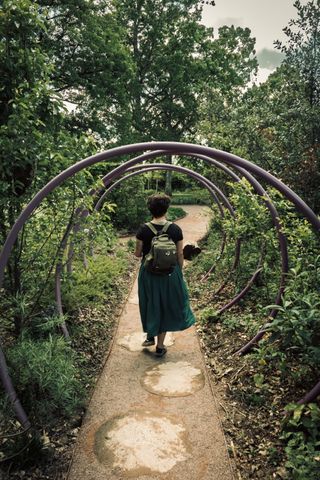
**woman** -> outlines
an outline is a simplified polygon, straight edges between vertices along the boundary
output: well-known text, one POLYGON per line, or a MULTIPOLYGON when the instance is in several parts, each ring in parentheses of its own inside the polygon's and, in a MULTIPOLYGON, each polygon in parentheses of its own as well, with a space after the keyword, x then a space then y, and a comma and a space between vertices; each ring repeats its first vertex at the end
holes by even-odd
POLYGON ((183 330, 194 324, 195 319, 189 305, 187 288, 182 275, 183 259, 183 236, 181 228, 172 222, 166 232, 176 245, 177 253, 177 264, 172 273, 168 275, 156 275, 146 270, 143 260, 150 250, 152 238, 155 236, 154 227, 159 233, 167 222, 166 215, 171 199, 166 195, 155 194, 148 198, 147 205, 153 217, 151 223, 154 228, 152 230, 146 223, 140 227, 136 235, 136 243, 135 256, 143 257, 139 273, 138 284, 139 305, 143 331, 147 333, 147 337, 142 346, 150 346, 155 344, 155 337, 157 337, 156 356, 161 357, 166 354, 167 350, 164 344, 166 332, 183 330))

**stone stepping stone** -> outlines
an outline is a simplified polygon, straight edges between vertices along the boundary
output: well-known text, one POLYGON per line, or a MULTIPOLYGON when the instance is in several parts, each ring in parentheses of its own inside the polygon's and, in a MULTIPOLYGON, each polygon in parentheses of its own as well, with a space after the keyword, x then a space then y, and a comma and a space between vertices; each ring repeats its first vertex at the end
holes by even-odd
POLYGON ((202 370, 193 366, 189 363, 185 361, 180 361, 178 362, 165 362, 153 367, 148 368, 141 379, 142 386, 148 391, 155 394, 168 397, 178 397, 191 395, 204 387, 205 379, 202 370))
MULTIPOLYGON (((146 334, 140 331, 136 332, 123 336, 118 339, 117 344, 133 352, 140 351, 144 348, 155 348, 154 346, 150 347, 142 347, 142 343, 146 338, 146 334)), ((165 339, 165 346, 172 346, 174 343, 174 338, 172 333, 168 332, 165 339)))
POLYGON ((119 468, 121 472, 121 479, 124 476, 137 478, 142 475, 152 475, 152 473, 165 473, 172 469, 178 462, 183 462, 191 457, 189 445, 184 425, 174 417, 150 411, 135 411, 121 416, 115 417, 102 425, 96 433, 94 451, 100 463, 112 468, 114 474, 119 468))

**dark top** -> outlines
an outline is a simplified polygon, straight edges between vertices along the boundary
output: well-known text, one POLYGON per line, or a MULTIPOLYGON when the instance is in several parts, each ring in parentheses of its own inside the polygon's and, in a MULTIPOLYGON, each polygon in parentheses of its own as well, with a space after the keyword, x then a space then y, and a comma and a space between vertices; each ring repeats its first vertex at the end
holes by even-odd
MULTIPOLYGON (((143 258, 150 251, 152 239, 155 235, 147 225, 144 224, 139 227, 136 236, 137 239, 143 241, 143 247, 142 252, 143 258)), ((178 241, 183 240, 183 234, 181 229, 177 224, 172 223, 168 228, 166 232, 168 236, 174 241, 175 245, 178 241)), ((158 225, 152 222, 152 224, 158 232, 161 231, 164 225, 158 225)))

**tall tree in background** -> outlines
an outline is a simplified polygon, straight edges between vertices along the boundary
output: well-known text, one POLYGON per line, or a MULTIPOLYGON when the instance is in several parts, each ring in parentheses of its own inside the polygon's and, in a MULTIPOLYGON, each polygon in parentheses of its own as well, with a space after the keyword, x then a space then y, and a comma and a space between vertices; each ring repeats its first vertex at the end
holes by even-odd
POLYGON ((39 0, 38 4, 46 20, 46 31, 41 38, 42 46, 50 57, 54 67, 51 77, 55 90, 60 93, 64 100, 71 102, 75 108, 75 113, 68 123, 71 128, 81 132, 89 128, 100 133, 99 140, 106 144, 116 136, 122 125, 117 123, 122 116, 127 104, 127 84, 130 78, 132 67, 130 60, 129 53, 122 40, 125 34, 116 19, 112 9, 110 0, 80 0, 76 2, 72 0, 57 0, 53 2, 46 0, 39 0))
MULTIPOLYGON (((246 84, 255 65, 255 61, 252 57, 254 50, 254 41, 250 37, 249 29, 229 28, 221 28, 219 39, 215 40, 212 31, 201 24, 202 2, 194 0, 165 1, 161 0, 126 0, 115 3, 119 20, 127 32, 127 43, 130 49, 134 66, 134 76, 129 85, 131 126, 128 131, 128 141, 141 141, 151 139, 173 140, 194 139, 199 112, 199 99, 208 86, 226 91, 235 86, 239 87, 246 84)), ((170 193, 170 181, 165 189, 170 193)))

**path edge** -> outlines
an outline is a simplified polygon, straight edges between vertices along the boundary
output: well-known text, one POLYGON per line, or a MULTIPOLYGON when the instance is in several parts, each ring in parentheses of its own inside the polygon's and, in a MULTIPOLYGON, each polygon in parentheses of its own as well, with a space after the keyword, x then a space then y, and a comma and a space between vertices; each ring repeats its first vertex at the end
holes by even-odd
POLYGON ((129 299, 135 283, 139 270, 140 263, 137 262, 137 264, 135 267, 136 272, 133 276, 131 284, 127 294, 124 299, 118 314, 116 323, 112 337, 107 350, 105 353, 103 360, 101 364, 101 368, 100 372, 91 388, 90 395, 86 404, 86 409, 85 413, 82 418, 78 437, 72 449, 71 457, 66 474, 65 480, 69 479, 70 474, 74 461, 75 453, 79 444, 80 440, 80 433, 85 422, 88 414, 88 408, 92 401, 94 393, 110 357, 115 344, 116 339, 118 334, 120 321, 129 299))

